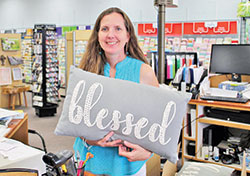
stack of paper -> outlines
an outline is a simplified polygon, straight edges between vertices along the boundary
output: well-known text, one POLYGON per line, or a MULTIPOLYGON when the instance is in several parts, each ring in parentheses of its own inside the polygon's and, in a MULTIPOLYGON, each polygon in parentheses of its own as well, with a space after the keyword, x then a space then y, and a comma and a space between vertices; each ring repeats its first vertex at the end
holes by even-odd
POLYGON ((22 158, 26 158, 32 155, 35 153, 41 152, 39 151, 34 148, 28 146, 18 141, 12 139, 2 138, 0 140, 0 156, 1 154, 4 158, 8 158, 10 160, 16 160, 22 158))
POLYGON ((14 111, 8 110, 1 108, 0 109, 0 120, 3 118, 12 117, 14 119, 20 119, 24 118, 24 113, 19 111, 14 111))
POLYGON ((246 89, 250 88, 250 84, 247 83, 249 82, 237 82, 229 81, 225 81, 221 83, 220 83, 218 87, 222 89, 231 90, 240 91, 244 91, 246 89))
POLYGON ((6 136, 4 135, 6 134, 11 130, 8 127, 8 125, 12 119, 20 119, 24 118, 24 114, 23 112, 13 111, 8 110, 1 108, 0 109, 0 137, 6 136))
POLYGON ((238 91, 229 90, 225 90, 218 88, 211 88, 205 92, 205 95, 216 96, 224 97, 237 98, 238 92, 238 91))

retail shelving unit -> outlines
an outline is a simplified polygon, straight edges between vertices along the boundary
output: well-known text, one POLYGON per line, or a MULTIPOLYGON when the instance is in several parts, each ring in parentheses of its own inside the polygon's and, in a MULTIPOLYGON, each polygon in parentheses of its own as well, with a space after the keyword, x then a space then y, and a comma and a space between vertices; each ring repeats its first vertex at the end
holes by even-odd
MULTIPOLYGON (((227 20, 223 21, 219 20, 212 21, 207 21, 181 22, 165 23, 165 51, 170 52, 197 52, 199 57, 199 61, 204 68, 208 68, 212 44, 228 44, 239 43, 240 32, 239 21, 237 20, 227 20)), ((157 50, 157 30, 156 26, 152 23, 141 23, 137 25, 137 32, 138 36, 139 44, 145 54, 148 52, 157 50)))
POLYGON ((74 30, 76 31, 67 32, 66 35, 66 66, 66 86, 69 76, 70 66, 73 65, 78 66, 85 50, 87 43, 88 40, 92 32, 92 30, 74 30))
MULTIPOLYGON (((179 68, 185 65, 187 66, 196 65, 198 66, 198 60, 197 53, 195 52, 165 52, 165 75, 165 83, 168 84, 174 79, 175 75, 175 74, 179 68)), ((148 61, 149 60, 151 64, 151 65, 157 75, 158 71, 158 56, 156 51, 152 51, 147 54, 148 61)))
POLYGON ((26 38, 22 39, 22 47, 21 49, 23 61, 24 61, 23 68, 24 82, 27 83, 31 83, 32 81, 32 61, 33 49, 32 38, 26 38))
MULTIPOLYGON (((246 104, 238 103, 225 102, 213 101, 208 101, 197 99, 189 101, 189 110, 195 111, 194 112, 194 119, 195 117, 194 126, 194 132, 191 136, 186 132, 185 127, 182 133, 182 161, 189 160, 193 160, 201 162, 211 163, 226 166, 241 171, 242 166, 238 164, 224 164, 220 161, 216 162, 210 157, 208 159, 204 159, 203 152, 202 153, 203 141, 203 129, 208 126, 210 125, 223 126, 223 127, 239 129, 244 130, 250 130, 250 125, 247 123, 237 122, 210 117, 208 117, 204 116, 204 108, 206 107, 221 108, 226 109, 230 111, 250 111, 250 102, 244 103, 246 104), (188 154, 187 150, 187 146, 190 141, 194 143, 195 145, 194 154, 188 154)), ((247 169, 247 172, 250 173, 250 169, 247 169)), ((182 124, 185 125, 185 123, 182 124)), ((220 134, 215 134, 218 135, 220 134)))
POLYGON ((32 104, 35 109, 36 114, 40 117, 48 116, 52 116, 56 113, 58 101, 59 100, 58 95, 58 69, 57 50, 56 29, 55 25, 38 24, 40 25, 35 25, 34 30, 33 36, 34 40, 34 59, 33 63, 32 70, 33 89, 32 104))
POLYGON ((59 85, 60 87, 59 92, 61 96, 65 96, 66 76, 66 58, 65 56, 66 52, 65 45, 66 41, 65 37, 60 36, 60 37, 57 38, 57 57, 59 64, 59 81, 60 85, 59 85))

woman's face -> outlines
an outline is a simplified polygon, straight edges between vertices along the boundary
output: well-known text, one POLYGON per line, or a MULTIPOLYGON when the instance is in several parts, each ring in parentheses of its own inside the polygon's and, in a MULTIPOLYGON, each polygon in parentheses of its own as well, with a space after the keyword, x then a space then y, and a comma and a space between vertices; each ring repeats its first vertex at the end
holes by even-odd
POLYGON ((118 56, 123 56, 125 55, 124 48, 125 44, 129 41, 129 35, 126 29, 122 15, 114 12, 110 14, 103 17, 100 23, 100 29, 98 33, 98 39, 100 44, 106 55, 107 56, 115 55, 118 56))

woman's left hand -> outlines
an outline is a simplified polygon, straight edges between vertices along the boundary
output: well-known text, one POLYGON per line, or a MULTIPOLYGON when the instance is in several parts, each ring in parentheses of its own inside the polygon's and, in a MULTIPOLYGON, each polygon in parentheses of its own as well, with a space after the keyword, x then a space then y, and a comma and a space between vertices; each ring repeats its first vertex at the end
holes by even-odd
POLYGON ((149 159, 152 153, 152 152, 149 151, 136 144, 133 144, 126 141, 125 140, 123 145, 119 145, 119 155, 122 156, 126 157, 130 162, 135 161, 145 160, 149 159))

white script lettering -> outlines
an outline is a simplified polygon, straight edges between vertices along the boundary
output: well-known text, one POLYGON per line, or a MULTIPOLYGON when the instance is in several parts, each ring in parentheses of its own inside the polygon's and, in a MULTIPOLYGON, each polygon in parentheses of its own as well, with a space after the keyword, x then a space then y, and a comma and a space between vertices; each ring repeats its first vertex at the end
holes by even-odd
POLYGON ((131 135, 134 126, 134 136, 138 139, 143 139, 147 137, 152 142, 160 141, 158 142, 163 145, 168 144, 171 140, 171 138, 166 139, 166 130, 173 121, 176 113, 176 104, 172 101, 168 102, 164 110, 162 119, 161 124, 153 123, 145 134, 141 134, 143 128, 146 128, 149 124, 149 120, 145 117, 141 117, 135 124, 134 121, 135 119, 133 113, 126 113, 125 119, 121 120, 122 116, 119 110, 113 110, 112 118, 107 122, 109 118, 109 109, 105 108, 100 109, 97 114, 95 119, 91 115, 91 111, 93 107, 97 104, 101 97, 103 93, 103 85, 99 83, 95 83, 91 85, 86 95, 85 103, 82 108, 79 104, 80 99, 83 98, 83 94, 85 89, 85 81, 79 81, 75 87, 72 94, 71 102, 69 108, 69 121, 75 124, 79 124, 83 120, 84 124, 89 127, 92 127, 96 125, 96 127, 102 130, 108 128, 114 131, 121 130, 122 134, 127 135, 131 135), (122 129, 120 129, 120 124, 124 123, 126 126, 122 129), (106 119, 106 124, 103 124, 103 119, 106 119), (95 99, 94 101, 94 97, 98 97, 95 99), (98 89, 101 91, 96 91, 98 89), (93 95, 97 94, 97 96, 93 95))

